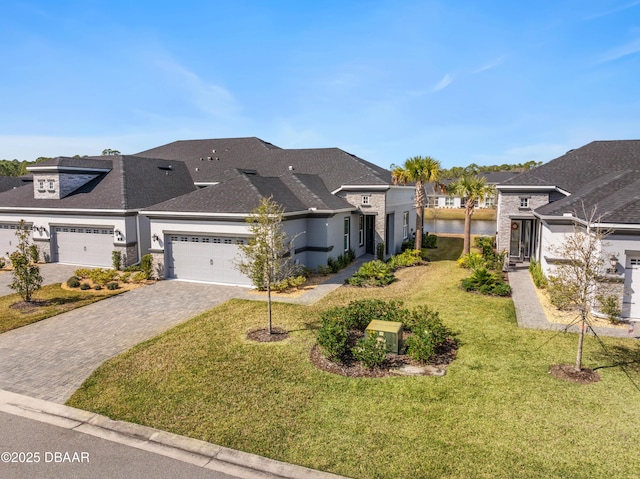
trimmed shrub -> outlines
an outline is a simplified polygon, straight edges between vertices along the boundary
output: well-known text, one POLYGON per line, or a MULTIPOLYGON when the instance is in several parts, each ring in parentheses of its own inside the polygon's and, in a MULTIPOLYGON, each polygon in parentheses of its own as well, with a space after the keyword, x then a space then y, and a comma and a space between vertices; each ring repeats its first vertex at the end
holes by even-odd
POLYGON ((30 244, 28 248, 28 256, 30 260, 34 263, 38 263, 40 260, 40 251, 37 245, 35 244, 30 244))
POLYGON ((119 281, 124 282, 122 283, 127 283, 130 281, 131 273, 132 272, 120 272, 119 271, 118 276, 119 281))
POLYGON ((147 278, 147 275, 142 271, 136 271, 131 274, 130 278, 130 282, 136 283, 140 283, 144 282, 147 278))
POLYGON ((494 238, 490 236, 478 236, 474 238, 474 246, 481 250, 481 254, 487 259, 493 256, 494 252, 494 238))
POLYGON ((437 247, 437 241, 438 237, 434 234, 429 234, 428 232, 424 235, 422 244, 424 248, 433 249, 437 247))
POLYGON ((397 255, 392 256, 389 260, 388 263, 392 270, 396 270, 400 268, 408 267, 416 265, 423 264, 424 262, 421 251, 413 249, 408 249, 397 255))
POLYGON ((115 270, 111 269, 95 268, 97 269, 90 270, 89 278, 94 284, 102 286, 108 282, 112 281, 117 277, 117 273, 115 270))
POLYGON ((6 265, 6 259, 4 257, 0 257, 0 269, 3 269, 6 265))
POLYGON ((447 339, 452 333, 443 324, 438 312, 434 311, 424 305, 411 312, 409 328, 413 334, 408 337, 406 341, 406 354, 416 360, 426 363, 433 357, 439 347, 446 343, 447 339))
POLYGON ((87 290, 91 289, 91 286, 87 283, 83 283, 80 285, 80 289, 83 290, 87 290))
POLYGON ((379 340, 375 334, 364 334, 366 335, 358 340, 356 346, 352 349, 352 353, 355 359, 362 363, 367 368, 372 369, 383 364, 386 360, 386 346, 384 342, 379 340))
POLYGON ((141 271, 145 274, 145 279, 152 279, 153 275, 153 256, 150 254, 146 254, 141 258, 140 267, 141 271))
POLYGON ((340 261, 332 257, 329 257, 327 261, 327 265, 329 268, 331 273, 335 274, 336 273, 340 270, 340 261))
POLYGON ((317 336, 317 342, 324 350, 325 354, 329 359, 339 361, 343 358, 347 351, 347 347, 348 331, 344 322, 339 319, 336 314, 340 308, 334 308, 324 313, 322 324, 317 336))
POLYGON ((112 261, 113 269, 117 271, 118 269, 119 271, 122 263, 122 252, 118 250, 113 250, 112 253, 112 261))
POLYGON ((318 265, 317 270, 318 274, 325 275, 327 275, 331 273, 331 269, 330 266, 326 265, 318 265))
POLYGON ((380 261, 384 261, 385 253, 385 242, 381 242, 376 244, 376 258, 380 261))
POLYGON ((71 276, 66 282, 67 286, 71 288, 76 288, 80 286, 80 282, 78 277, 74 276, 71 276))
POLYGON ((360 331, 364 331, 371 321, 375 319, 386 321, 391 321, 404 322, 404 317, 408 314, 408 310, 402 308, 403 303, 399 301, 387 301, 372 299, 366 300, 356 300, 349 303, 349 305, 340 312, 341 317, 348 329, 355 329, 360 331))
POLYGON ((472 269, 472 270, 486 266, 485 265, 485 259, 481 254, 477 253, 470 253, 460 257, 457 261, 458 266, 468 269, 472 269))
POLYGON ((540 263, 534 259, 530 259, 529 270, 531 276, 534 283, 537 288, 542 289, 546 288, 548 284, 548 281, 543 272, 540 263))
POLYGON ((604 314, 606 314, 609 320, 613 324, 620 324, 620 319, 621 311, 620 302, 618 297, 614 295, 600 295, 596 298, 600 304, 600 311, 604 314))
POLYGON ((94 290, 98 291, 103 289, 104 288, 100 285, 95 285, 94 288, 94 290))
POLYGON ((110 282, 106 284, 107 289, 111 291, 119 289, 119 284, 116 282, 110 282))
POLYGON ((79 268, 74 271, 74 275, 79 278, 84 279, 89 278, 89 276, 92 270, 89 268, 79 268))
POLYGON ((378 287, 387 285, 391 283, 396 279, 393 273, 391 266, 384 262, 379 260, 373 260, 362 265, 354 275, 346 280, 347 283, 354 286, 369 286, 378 287))

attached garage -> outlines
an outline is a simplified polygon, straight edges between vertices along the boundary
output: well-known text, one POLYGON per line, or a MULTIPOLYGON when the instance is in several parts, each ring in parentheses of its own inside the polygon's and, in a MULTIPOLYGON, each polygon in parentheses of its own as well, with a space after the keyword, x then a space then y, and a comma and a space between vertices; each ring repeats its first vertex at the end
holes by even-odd
POLYGON ((625 299, 624 297, 625 308, 628 312, 625 316, 636 319, 640 317, 640 256, 635 257, 628 257, 627 261, 624 291, 625 291, 625 299))
POLYGON ((7 256, 15 250, 18 243, 18 239, 16 235, 16 232, 18 228, 18 223, 0 223, 0 257, 7 256))
POLYGON ((251 286, 251 281, 235 268, 235 261, 240 256, 239 244, 246 244, 247 237, 238 237, 203 235, 181 234, 172 234, 165 237, 165 261, 168 278, 226 284, 251 286))
POLYGON ((114 248, 114 229, 106 228, 70 227, 52 227, 51 245, 52 246, 52 261, 68 264, 74 264, 86 266, 107 267, 112 267, 112 252, 114 248))

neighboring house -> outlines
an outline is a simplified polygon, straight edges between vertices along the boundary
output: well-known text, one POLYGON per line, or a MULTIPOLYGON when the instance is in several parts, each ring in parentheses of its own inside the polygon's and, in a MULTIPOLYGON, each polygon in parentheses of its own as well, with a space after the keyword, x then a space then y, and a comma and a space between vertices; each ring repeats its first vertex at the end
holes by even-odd
POLYGON ((33 240, 39 247, 45 261, 94 266, 112 266, 112 250, 122 251, 126 264, 135 264, 149 247, 148 225, 138 214, 139 209, 191 191, 196 189, 183 162, 121 156, 79 158, 57 158, 40 162, 28 168, 32 175, 32 181, 23 186, 0 193, 0 256, 15 250, 16 240, 15 231, 21 219, 32 229, 33 240))
MULTIPOLYGON (((439 184, 431 184, 427 185, 428 208, 464 208, 464 198, 454 195, 449 195, 446 188, 448 184, 454 181, 454 179, 445 179, 439 184)), ((485 178, 487 184, 496 186, 518 175, 519 173, 507 171, 503 172, 487 172, 476 175, 485 178)), ((496 194, 487 196, 476 203, 476 208, 494 208, 497 203, 497 191, 496 194)))
POLYGON ((607 260, 608 271, 602 271, 609 282, 617 283, 622 309, 622 316, 628 318, 640 318, 640 140, 620 141, 595 141, 499 185, 497 249, 507 251, 511 262, 527 261, 533 258, 539 261, 547 274, 553 270, 554 263, 561 260, 554 251, 563 242, 565 235, 571 233, 575 222, 585 224, 595 207, 598 226, 610 232, 603 245, 603 254, 607 260))
POLYGON ((246 220, 262 197, 272 196, 285 210, 283 228, 292 240, 294 261, 313 269, 351 249, 359 256, 375 253, 382 242, 386 256, 397 253, 403 241, 414 234, 410 226, 415 224, 414 186, 393 186, 389 171, 336 148, 292 150, 282 149, 256 138, 179 141, 130 156, 52 159, 29 167, 34 179, 29 185, 0 193, 0 255, 15 248, 15 229, 22 218, 32 229, 34 241, 39 245, 46 261, 95 266, 110 266, 113 249, 123 251, 127 264, 136 263, 146 252, 153 255, 159 277, 242 285, 250 285, 250 280, 235 269, 240 244, 247 241, 250 234, 246 220))
POLYGON ((245 219, 264 197, 271 196, 285 208, 283 228, 294 241, 294 260, 312 269, 352 249, 358 256, 376 253, 377 244, 384 243, 386 256, 399 252, 403 240, 408 239, 413 232, 409 225, 415 224, 414 186, 393 186, 390 172, 337 148, 309 149, 282 149, 256 138, 229 139, 180 141, 140 153, 136 155, 183 160, 200 190, 142 210, 141 214, 148 218, 153 242, 151 250, 156 263, 163 269, 165 277, 248 285, 250 280, 236 271, 234 264, 239 252, 237 244, 245 242, 250 234, 245 219))

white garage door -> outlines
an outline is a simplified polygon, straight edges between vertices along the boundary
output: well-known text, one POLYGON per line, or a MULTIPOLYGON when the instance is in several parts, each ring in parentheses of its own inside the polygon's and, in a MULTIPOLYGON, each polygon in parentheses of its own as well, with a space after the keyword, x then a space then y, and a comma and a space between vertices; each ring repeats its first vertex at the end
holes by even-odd
POLYGON ((16 233, 18 227, 18 223, 0 223, 0 257, 8 257, 8 255, 15 251, 18 243, 18 239, 16 233))
POLYGON ((165 256, 166 254, 167 276, 170 278, 217 283, 239 285, 251 285, 250 280, 236 269, 234 263, 240 254, 238 244, 246 243, 246 238, 236 237, 222 237, 203 235, 167 235, 165 243, 166 247, 165 256))
POLYGON ((625 302, 628 302, 629 313, 629 317, 636 319, 640 318, 640 257, 628 258, 628 264, 626 268, 625 287, 625 302))
POLYGON ((51 240, 53 261, 62 263, 89 266, 109 267, 112 266, 112 252, 114 248, 113 241, 113 229, 103 228, 69 227, 54 227, 51 240))

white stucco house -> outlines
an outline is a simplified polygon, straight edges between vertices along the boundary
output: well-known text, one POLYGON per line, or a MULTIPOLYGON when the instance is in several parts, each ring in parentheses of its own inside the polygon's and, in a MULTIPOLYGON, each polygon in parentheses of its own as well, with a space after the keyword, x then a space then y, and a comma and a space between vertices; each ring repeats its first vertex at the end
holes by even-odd
POLYGON ((553 269, 553 265, 563 259, 557 257, 557 246, 563 243, 566 234, 574 232, 574 225, 586 225, 595 208, 596 220, 589 225, 610 232, 602 246, 602 255, 606 259, 602 274, 602 279, 614 285, 619 297, 623 318, 640 319, 640 140, 595 141, 498 185, 497 236, 498 251, 507 251, 511 262, 525 262, 534 257, 548 275, 553 269))
POLYGON ((178 141, 136 154, 85 158, 55 158, 30 167, 32 182, 0 192, 0 255, 14 250, 16 225, 23 219, 32 229, 33 239, 40 247, 46 261, 93 266, 111 266, 112 250, 122 250, 127 264, 135 264, 143 254, 152 253, 159 277, 249 286, 250 281, 233 267, 239 252, 238 245, 247 241, 249 233, 245 219, 264 197, 272 196, 285 210, 284 230, 295 239, 294 260, 313 269, 351 249, 358 256, 375 253, 378 244, 383 243, 386 256, 399 252, 402 241, 414 234, 410 226, 415 224, 414 186, 393 186, 389 171, 337 148, 284 150, 257 138, 221 139, 178 141))

